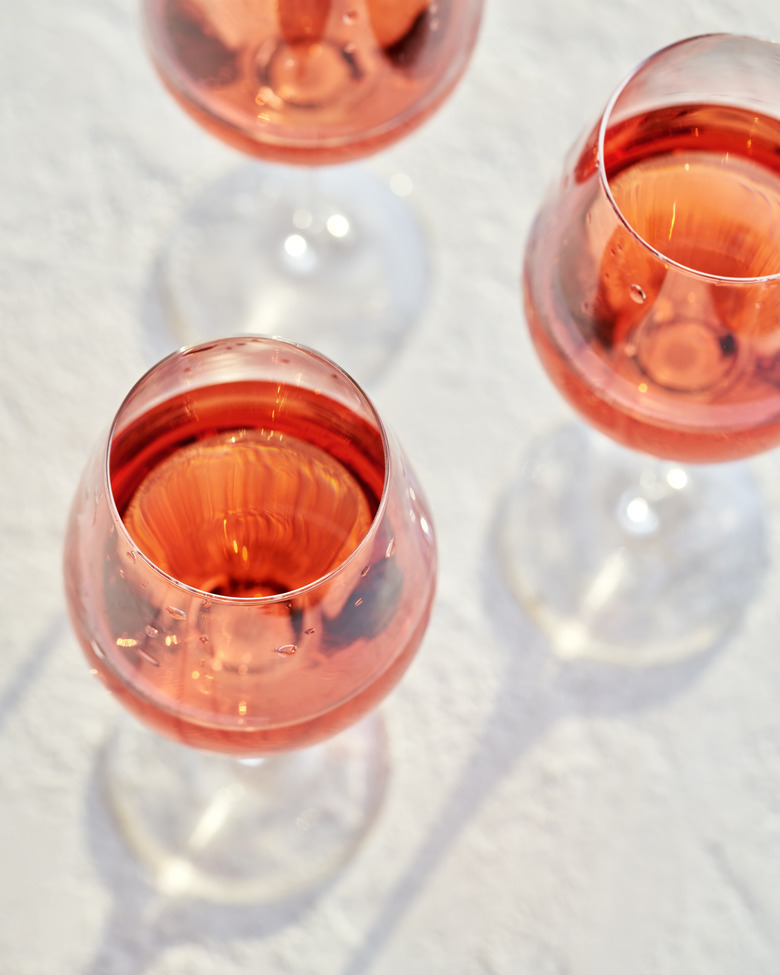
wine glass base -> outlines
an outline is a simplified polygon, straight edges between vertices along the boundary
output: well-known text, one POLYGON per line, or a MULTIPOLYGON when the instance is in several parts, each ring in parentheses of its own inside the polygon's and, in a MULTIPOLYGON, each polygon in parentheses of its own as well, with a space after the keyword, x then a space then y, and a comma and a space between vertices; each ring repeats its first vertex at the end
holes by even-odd
POLYGON ((105 766, 105 783, 110 804, 129 846, 152 871, 158 887, 166 894, 226 903, 253 903, 278 901, 309 892, 328 880, 359 846, 381 805, 387 781, 387 744, 383 724, 375 713, 333 738, 310 748, 248 761, 195 750, 156 735, 134 721, 123 720, 109 742, 105 766))
POLYGON ((630 452, 577 423, 561 427, 526 457, 499 521, 501 557, 509 584, 518 600, 550 640, 552 650, 565 659, 589 658, 616 665, 644 666, 668 663, 710 649, 732 629, 758 589, 766 565, 765 534, 760 496, 748 466, 743 463, 684 467, 630 452))
POLYGON ((428 289, 428 256, 425 238, 410 206, 384 182, 359 165, 307 168, 269 166, 254 162, 226 176, 196 199, 175 229, 161 260, 160 281, 165 311, 179 340, 187 345, 244 333, 277 335, 319 350, 365 381, 382 371, 418 318, 428 289))

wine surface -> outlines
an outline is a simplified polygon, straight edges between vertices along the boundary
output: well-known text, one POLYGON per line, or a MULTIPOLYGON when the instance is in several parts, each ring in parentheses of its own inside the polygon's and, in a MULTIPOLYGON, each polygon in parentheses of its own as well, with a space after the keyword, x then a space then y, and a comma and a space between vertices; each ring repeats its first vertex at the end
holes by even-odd
POLYGON ((780 441, 780 282, 762 279, 780 272, 780 122, 726 106, 687 105, 630 118, 607 131, 604 149, 604 170, 612 197, 630 230, 621 222, 609 201, 595 165, 595 144, 592 140, 581 157, 575 178, 556 200, 557 213, 544 213, 533 230, 526 260, 526 304, 531 332, 547 371, 565 395, 593 424, 622 443, 669 459, 713 462, 756 453, 780 441))
POLYGON ((162 79, 184 108, 215 135, 248 153, 283 162, 315 163, 338 162, 368 154, 399 138, 433 112, 460 78, 474 43, 478 22, 473 3, 456 0, 146 0, 145 11, 149 47, 162 79))
POLYGON ((152 439, 152 454, 137 456, 124 445, 138 436, 136 431, 115 443, 112 453, 112 484, 124 525, 142 552, 168 574, 192 587, 222 596, 249 597, 275 595, 304 587, 336 568, 362 541, 376 512, 384 474, 380 442, 362 443, 367 431, 357 431, 354 443, 346 433, 338 442, 340 456, 333 455, 334 440, 312 415, 312 407, 299 392, 271 387, 242 390, 246 400, 268 415, 255 415, 249 428, 235 389, 211 389, 197 397, 197 421, 178 426, 177 442, 163 441, 162 453, 154 449, 157 426, 163 435, 170 416, 183 412, 184 404, 173 402, 153 418, 144 418, 144 436, 152 439), (283 409, 278 420, 272 416, 277 403, 289 404, 291 395, 300 400, 301 411, 283 409))
MULTIPOLYGON (((306 745, 335 733, 373 708, 405 670, 425 629, 433 593, 434 561, 418 558, 395 537, 394 525, 406 532, 396 499, 380 507, 386 476, 385 443, 378 426, 324 395, 298 387, 260 382, 235 382, 192 390, 166 401, 115 431, 109 457, 112 494, 131 544, 108 525, 93 530, 105 538, 105 561, 91 557, 90 533, 69 541, 71 602, 93 618, 89 630, 76 612, 74 621, 90 663, 111 690, 142 720, 176 740, 208 749, 253 755, 306 745)), ((71 518, 72 525, 83 524, 91 509, 85 500, 86 512, 71 518)))

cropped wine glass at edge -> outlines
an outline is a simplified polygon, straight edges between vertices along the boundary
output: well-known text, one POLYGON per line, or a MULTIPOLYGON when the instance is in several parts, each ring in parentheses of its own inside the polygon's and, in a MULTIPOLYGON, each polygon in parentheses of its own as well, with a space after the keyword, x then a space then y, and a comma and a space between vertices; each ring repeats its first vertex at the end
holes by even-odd
POLYGON ((401 173, 387 185, 362 167, 337 165, 368 156, 402 138, 428 118, 452 91, 465 69, 477 38, 483 0, 142 0, 142 14, 149 51, 162 80, 183 108, 212 134, 248 155, 283 167, 250 165, 208 188, 194 203, 172 235, 162 263, 161 281, 173 324, 186 343, 204 341, 231 330, 289 333, 289 322, 296 322, 295 338, 317 346, 365 379, 380 370, 418 317, 427 287, 428 252, 413 211, 403 199, 412 182, 401 173))
POLYGON ((762 507, 748 463, 728 463, 775 447, 780 435, 780 46, 749 37, 713 35, 685 39, 651 56, 620 85, 595 127, 576 144, 532 227, 524 260, 525 311, 535 349, 554 384, 586 422, 610 440, 575 424, 556 433, 528 455, 507 502, 502 556, 512 587, 561 655, 641 665, 675 660, 722 643, 757 590, 766 564, 762 507))
POLYGON ((419 485, 400 448, 359 386, 330 360, 304 347, 265 337, 239 337, 178 351, 150 370, 131 390, 86 468, 70 513, 65 548, 66 595, 73 626, 94 673, 138 720, 123 722, 106 755, 105 780, 114 811, 131 846, 152 867, 163 890, 223 901, 270 900, 308 889, 330 875, 355 848, 379 807, 386 773, 383 730, 374 708, 403 675, 426 630, 435 587, 436 553, 431 517, 419 485))

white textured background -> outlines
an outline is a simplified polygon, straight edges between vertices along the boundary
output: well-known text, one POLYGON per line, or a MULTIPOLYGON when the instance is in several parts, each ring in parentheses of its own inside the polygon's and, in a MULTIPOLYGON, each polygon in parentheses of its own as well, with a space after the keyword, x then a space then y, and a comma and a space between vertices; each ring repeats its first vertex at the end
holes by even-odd
POLYGON ((484 28, 470 72, 451 101, 424 129, 369 164, 383 173, 401 170, 413 179, 430 238, 435 277, 430 301, 409 343, 370 392, 411 455, 436 513, 442 562, 437 608, 421 654, 383 709, 392 738, 393 774, 388 801, 366 845, 320 897, 277 908, 220 909, 157 896, 115 835, 96 788, 95 754, 117 715, 117 705, 91 680, 65 619, 59 566, 63 523, 86 454, 136 377, 176 343, 151 317, 147 297, 152 267, 167 232, 190 197, 241 160, 193 126, 162 90, 142 50, 132 0, 0 0, 0 892, 0 975, 445 975, 769 975, 780 971, 780 460, 777 452, 753 462, 766 498, 771 569, 733 637, 710 654, 681 666, 631 674, 586 664, 561 665, 504 590, 493 553, 494 518, 504 488, 533 439, 568 413, 533 357, 522 319, 517 282, 524 238, 541 194, 571 141, 633 64, 674 39, 716 29, 780 38, 778 0, 488 0, 484 28))

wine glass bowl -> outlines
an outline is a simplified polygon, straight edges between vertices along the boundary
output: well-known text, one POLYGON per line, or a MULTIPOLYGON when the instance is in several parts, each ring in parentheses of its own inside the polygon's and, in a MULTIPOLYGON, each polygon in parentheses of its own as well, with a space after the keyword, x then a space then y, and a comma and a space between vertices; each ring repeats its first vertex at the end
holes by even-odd
POLYGON ((720 463, 750 456, 780 444, 780 202, 780 61, 776 44, 734 35, 708 35, 680 41, 646 59, 616 90, 597 123, 576 143, 532 226, 525 253, 523 283, 526 318, 534 346, 551 381, 585 422, 615 444, 580 435, 556 437, 527 461, 508 504, 503 558, 514 590, 550 636, 553 647, 567 657, 588 656, 628 665, 666 662, 713 647, 733 626, 758 586, 765 562, 761 505, 750 471, 720 463))
MULTIPOLYGON (((429 619, 435 586, 436 554, 432 521, 421 489, 398 444, 358 385, 333 362, 306 348, 270 338, 242 336, 176 352, 146 373, 124 400, 109 432, 92 455, 74 499, 65 544, 66 595, 74 629, 91 668, 128 711, 156 733, 185 746, 182 769, 174 772, 170 749, 160 746, 155 777, 148 743, 125 751, 141 770, 117 773, 134 788, 112 789, 123 819, 136 818, 144 782, 154 782, 154 821, 137 844, 143 854, 159 824, 174 815, 156 797, 176 791, 158 782, 176 774, 189 783, 195 750, 227 756, 244 789, 249 772, 232 759, 259 763, 257 775, 270 778, 269 755, 281 761, 336 743, 370 713, 399 680, 419 646, 429 619)), ((304 790, 279 816, 292 823, 325 800, 304 790)), ((264 833, 246 816, 242 862, 251 871, 250 848, 263 842, 264 833)), ((368 780, 378 776, 379 746, 359 747, 368 780)), ((343 850, 349 848, 360 825, 355 789, 343 850)), ((306 876, 322 866, 309 849, 307 866, 285 867, 306 876)), ((241 890, 239 879, 231 875, 220 890, 241 890)), ((187 852, 189 840, 179 837, 175 863, 187 852)), ((154 859, 170 866, 156 841, 154 859)), ((333 760, 321 755, 315 764, 325 770, 333 760)), ((292 848, 303 855, 304 845, 293 837, 292 848)), ((337 792, 341 768, 330 774, 337 792)), ((249 876, 249 889, 257 892, 257 877, 249 876)), ((276 808, 285 799, 275 787, 276 808)), ((339 859, 324 855, 329 868, 339 859)), ((186 836, 198 833, 191 821, 186 836)))
POLYGON ((161 78, 182 107, 210 132, 244 152, 271 161, 312 165, 348 161, 378 151, 415 129, 444 101, 463 73, 476 39, 481 3, 452 0, 258 0, 242 3, 222 0, 144 0, 143 15, 149 50, 161 78))

